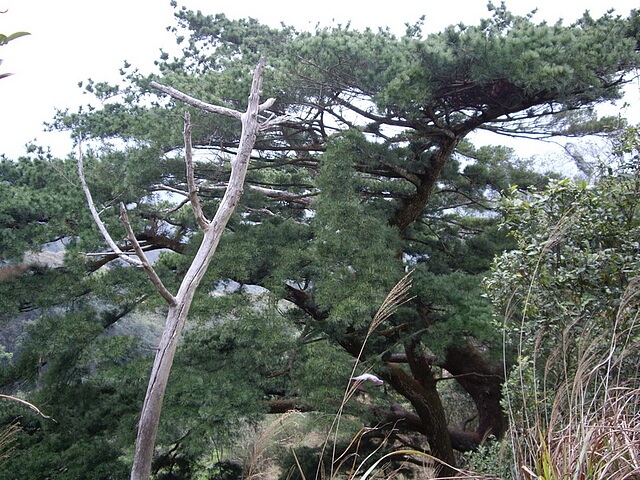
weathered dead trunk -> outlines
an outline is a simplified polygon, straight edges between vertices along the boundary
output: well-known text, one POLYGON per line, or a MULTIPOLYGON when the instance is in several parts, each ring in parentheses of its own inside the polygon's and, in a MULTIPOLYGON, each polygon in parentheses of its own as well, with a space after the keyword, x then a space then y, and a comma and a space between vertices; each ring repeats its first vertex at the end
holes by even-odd
POLYGON ((184 130, 186 176, 188 191, 184 193, 190 200, 198 225, 203 232, 203 240, 175 296, 168 291, 148 260, 130 224, 125 206, 121 204, 121 217, 130 243, 138 258, 131 257, 114 242, 97 212, 84 176, 82 156, 80 151, 78 162, 78 172, 90 211, 105 240, 112 250, 107 255, 116 256, 134 266, 144 268, 154 285, 169 305, 165 326, 154 361, 138 427, 136 445, 131 474, 131 480, 147 480, 150 476, 157 432, 165 393, 177 346, 196 291, 212 259, 228 221, 240 200, 251 154, 259 131, 277 124, 285 118, 273 117, 261 123, 257 120, 259 112, 268 109, 275 100, 270 98, 263 104, 259 104, 264 66, 264 59, 260 59, 254 74, 246 112, 242 113, 234 110, 205 103, 171 88, 152 82, 151 86, 188 104, 213 113, 230 116, 241 121, 242 131, 239 145, 235 157, 231 162, 231 174, 227 188, 214 218, 210 220, 205 217, 199 201, 192 156, 190 115, 186 113, 184 130))
MULTIPOLYGON (((231 163, 231 174, 227 189, 216 214, 211 222, 204 218, 198 199, 193 173, 193 163, 191 159, 190 124, 185 126, 185 143, 187 162, 187 179, 189 186, 189 194, 197 221, 204 233, 203 240, 190 267, 183 280, 174 301, 169 307, 166 323, 154 362, 138 428, 136 447, 131 475, 131 480, 145 480, 149 478, 162 405, 175 353, 195 292, 209 265, 226 226, 240 200, 252 150, 259 130, 258 112, 266 107, 259 104, 264 64, 265 60, 261 59, 255 71, 248 103, 247 111, 243 113, 222 110, 217 112, 240 118, 242 125, 241 139, 235 158, 231 163)), ((153 86, 185 101, 187 97, 155 83, 153 86)))

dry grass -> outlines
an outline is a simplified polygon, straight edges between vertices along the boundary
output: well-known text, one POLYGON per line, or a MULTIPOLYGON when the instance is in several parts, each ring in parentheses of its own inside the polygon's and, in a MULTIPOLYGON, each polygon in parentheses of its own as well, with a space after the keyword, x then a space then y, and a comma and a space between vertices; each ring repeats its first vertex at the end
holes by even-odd
POLYGON ((297 422, 303 414, 296 411, 289 411, 269 423, 263 428, 259 432, 255 441, 250 445, 247 463, 247 469, 244 478, 247 480, 266 480, 276 478, 280 474, 279 470, 275 465, 271 457, 271 453, 274 445, 279 445, 290 444, 294 439, 297 428, 297 422))
MULTIPOLYGON (((316 472, 315 479, 355 478, 362 475, 362 467, 371 457, 387 444, 384 440, 375 452, 363 459, 353 452, 358 452, 360 443, 364 435, 372 429, 363 428, 354 436, 346 449, 339 453, 337 446, 344 435, 341 431, 341 423, 346 405, 356 392, 357 384, 349 380, 344 392, 339 409, 323 438, 315 444, 321 446, 321 453, 316 472), (323 459, 328 456, 326 464, 323 459), (326 453, 330 450, 330 456, 326 453)), ((280 438, 287 429, 292 427, 291 419, 300 414, 293 412, 289 412, 265 428, 254 443, 248 463, 248 472, 246 478, 263 480, 278 474, 272 468, 274 461, 270 459, 268 446, 274 443, 291 443, 291 438, 283 442, 280 438)), ((411 300, 409 293, 412 283, 412 271, 401 279, 391 290, 384 300, 374 316, 368 328, 366 335, 350 376, 354 376, 368 340, 375 330, 394 314, 398 307, 411 300)), ((295 453, 295 448, 291 448, 294 458, 297 463, 297 469, 304 479, 304 473, 295 453)))
POLYGON ((640 390, 635 377, 625 379, 625 372, 629 372, 629 366, 624 364, 626 353, 636 350, 635 346, 625 346, 620 350, 614 348, 604 353, 595 346, 603 338, 593 340, 591 347, 584 350, 572 375, 561 380, 557 389, 548 393, 538 404, 527 409, 527 419, 512 419, 512 425, 525 428, 512 431, 514 454, 524 479, 608 480, 640 478, 640 390))
POLYGON ((15 440, 16 435, 21 429, 17 423, 12 423, 0 429, 0 464, 5 460, 9 458, 13 453, 13 447, 12 445, 15 440))
POLYGON ((519 384, 530 388, 522 388, 522 398, 515 397, 512 387, 508 410, 511 422, 510 441, 516 465, 515 478, 553 480, 621 480, 640 479, 640 369, 638 337, 638 297, 640 293, 640 278, 631 280, 612 320, 579 317, 564 328, 558 345, 549 351, 542 348, 544 331, 539 334, 530 364, 516 371, 519 384), (605 332, 599 326, 611 322, 605 332), (518 406, 512 409, 514 401, 518 406))

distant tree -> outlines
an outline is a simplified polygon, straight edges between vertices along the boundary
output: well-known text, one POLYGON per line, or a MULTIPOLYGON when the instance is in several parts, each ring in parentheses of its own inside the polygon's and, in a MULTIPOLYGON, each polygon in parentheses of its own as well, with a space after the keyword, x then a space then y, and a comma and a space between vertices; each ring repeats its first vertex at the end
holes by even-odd
POLYGON ((149 363, 140 359, 138 342, 129 338, 99 335, 105 331, 106 316, 89 309, 80 311, 78 300, 76 313, 69 313, 62 318, 57 315, 43 315, 26 328, 16 361, 0 369, 0 377, 4 390, 19 385, 20 391, 59 423, 41 418, 13 402, 0 402, 0 418, 2 423, 15 424, 20 430, 14 435, 13 452, 2 464, 0 479, 23 478, 29 480, 56 476, 64 472, 64 478, 79 480, 85 478, 125 478, 130 468, 129 463, 122 460, 122 445, 133 444, 135 427, 146 383, 143 377, 149 363), (137 362, 130 359, 134 354, 138 358, 137 362))

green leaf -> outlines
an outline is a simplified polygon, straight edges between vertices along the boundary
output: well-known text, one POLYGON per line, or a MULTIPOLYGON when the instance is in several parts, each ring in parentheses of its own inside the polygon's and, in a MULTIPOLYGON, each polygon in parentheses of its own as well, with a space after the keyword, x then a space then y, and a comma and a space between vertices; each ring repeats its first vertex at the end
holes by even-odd
POLYGON ((30 33, 28 32, 16 32, 7 36, 2 34, 0 34, 0 46, 5 45, 11 41, 24 36, 30 35, 30 33))

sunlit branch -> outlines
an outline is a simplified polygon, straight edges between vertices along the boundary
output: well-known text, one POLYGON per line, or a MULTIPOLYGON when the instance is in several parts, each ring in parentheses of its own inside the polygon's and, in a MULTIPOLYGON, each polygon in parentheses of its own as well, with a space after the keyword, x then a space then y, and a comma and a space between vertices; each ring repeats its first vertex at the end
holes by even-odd
MULTIPOLYGON (((153 88, 167 94, 173 98, 181 101, 186 104, 208 112, 224 115, 240 120, 242 115, 241 112, 231 109, 207 103, 190 96, 171 87, 160 84, 152 80, 149 85, 153 88)), ((270 98, 258 106, 258 111, 263 111, 271 107, 274 103, 276 99, 270 98)), ((274 125, 278 122, 272 121, 270 126, 274 125)))
POLYGON ((34 405, 26 401, 16 397, 8 395, 0 394, 0 398, 16 402, 26 406, 37 414, 46 419, 51 420, 57 424, 58 422, 53 418, 45 414, 34 405))

